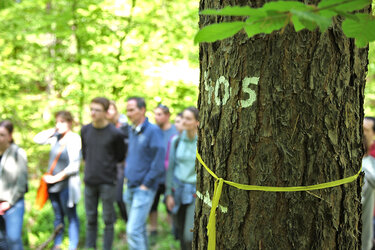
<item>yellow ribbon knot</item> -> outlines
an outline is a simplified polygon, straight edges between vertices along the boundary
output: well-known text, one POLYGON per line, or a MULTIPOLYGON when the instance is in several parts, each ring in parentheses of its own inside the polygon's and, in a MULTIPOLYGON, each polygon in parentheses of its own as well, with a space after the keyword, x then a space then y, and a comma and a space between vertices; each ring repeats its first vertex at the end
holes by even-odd
POLYGON ((209 219, 207 227, 208 233, 208 250, 214 250, 216 246, 216 209, 218 206, 221 195, 224 180, 222 178, 218 178, 215 182, 214 195, 213 197, 211 210, 210 212, 209 219))

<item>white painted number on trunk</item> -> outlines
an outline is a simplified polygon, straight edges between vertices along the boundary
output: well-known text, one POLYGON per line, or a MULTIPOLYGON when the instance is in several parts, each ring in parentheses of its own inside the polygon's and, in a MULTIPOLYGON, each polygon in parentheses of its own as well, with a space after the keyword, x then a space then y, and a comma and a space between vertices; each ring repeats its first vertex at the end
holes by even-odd
MULTIPOLYGON (((220 76, 215 83, 215 87, 212 86, 212 80, 208 78, 208 73, 206 70, 204 73, 204 87, 207 92, 208 90, 208 103, 211 104, 212 94, 214 92, 214 100, 217 106, 225 105, 228 101, 232 92, 229 82, 224 76, 220 76), (219 93, 220 87, 222 83, 224 87, 224 96, 220 99, 219 93)), ((248 98, 244 100, 240 100, 239 103, 241 107, 246 108, 252 106, 256 99, 256 92, 250 88, 250 84, 258 85, 259 77, 245 77, 242 81, 242 91, 246 94, 248 94, 248 98)))
POLYGON ((225 105, 229 99, 230 95, 230 88, 228 80, 226 80, 224 76, 220 76, 220 78, 216 81, 215 90, 215 103, 219 106, 221 105, 221 101, 219 97, 219 94, 220 84, 224 84, 224 96, 222 100, 222 104, 225 105))
POLYGON ((257 85, 259 81, 259 77, 245 77, 243 80, 243 84, 242 91, 246 93, 248 93, 249 97, 247 100, 241 100, 240 103, 243 108, 249 107, 255 102, 256 98, 256 92, 250 88, 250 84, 254 84, 257 85))

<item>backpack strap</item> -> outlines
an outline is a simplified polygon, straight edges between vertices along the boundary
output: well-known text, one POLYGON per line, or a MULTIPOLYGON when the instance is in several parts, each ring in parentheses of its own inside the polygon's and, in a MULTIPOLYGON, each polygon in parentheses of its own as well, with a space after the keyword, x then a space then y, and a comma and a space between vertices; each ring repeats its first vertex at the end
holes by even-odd
POLYGON ((180 140, 180 135, 177 135, 175 146, 175 151, 176 153, 180 140))
POLYGON ((19 148, 16 144, 16 150, 14 152, 14 158, 16 163, 18 163, 18 152, 19 148))

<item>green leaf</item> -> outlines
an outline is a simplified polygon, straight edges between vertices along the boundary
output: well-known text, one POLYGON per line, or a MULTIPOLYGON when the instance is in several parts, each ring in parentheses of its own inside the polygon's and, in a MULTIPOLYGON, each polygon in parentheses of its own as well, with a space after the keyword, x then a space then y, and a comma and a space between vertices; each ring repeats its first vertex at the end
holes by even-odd
POLYGON ((228 6, 218 10, 212 9, 207 9, 200 12, 200 14, 205 15, 212 15, 231 16, 254 16, 265 15, 264 11, 260 10, 262 9, 257 9, 246 6, 241 7, 241 6, 228 6))
POLYGON ((233 16, 266 16, 268 11, 281 13, 282 12, 288 12, 292 9, 303 10, 312 10, 312 7, 299 2, 293 1, 278 1, 276 2, 270 2, 265 4, 260 8, 252 8, 248 6, 227 6, 222 9, 217 10, 213 9, 207 9, 200 12, 200 14, 205 15, 210 15, 233 16))
POLYGON ((287 12, 288 12, 292 10, 292 9, 297 10, 303 10, 307 11, 308 10, 312 10, 312 7, 304 4, 300 2, 292 1, 278 1, 276 2, 271 2, 264 4, 265 5, 261 8, 267 11, 287 12))
POLYGON ((317 5, 318 9, 325 8, 332 9, 330 10, 338 11, 349 12, 361 9, 371 4, 371 0, 323 0, 317 5))
POLYGON ((323 33, 331 24, 331 18, 330 18, 323 16, 318 15, 309 11, 308 11, 291 10, 291 13, 299 18, 300 22, 307 28, 310 30, 316 29, 315 28, 317 24, 323 33))
POLYGON ((318 14, 325 17, 330 18, 331 18, 337 15, 338 14, 337 11, 336 11, 332 9, 325 9, 323 10, 322 10, 318 12, 315 12, 318 14))
POLYGON ((349 13, 355 10, 361 9, 368 5, 370 0, 323 0, 318 6, 319 9, 323 8, 323 9, 319 11, 319 14, 323 16, 330 17, 330 18, 335 16, 338 14, 344 17, 348 18, 352 18, 353 15, 349 13))
POLYGON ((195 43, 202 42, 214 42, 218 40, 221 40, 232 36, 238 32, 244 27, 245 23, 243 22, 225 22, 223 23, 219 23, 206 26, 200 30, 199 31, 195 37, 194 40, 195 43))
POLYGON ((301 25, 305 26, 303 27, 311 31, 315 30, 318 27, 315 22, 313 22, 309 20, 303 19, 299 19, 301 25))
POLYGON ((278 30, 284 27, 288 22, 288 15, 286 14, 282 14, 275 12, 270 12, 269 10, 267 17, 255 18, 250 17, 246 22, 245 30, 248 36, 251 37, 257 34, 263 33, 268 34, 276 30, 278 30))
POLYGON ((294 27, 295 31, 297 32, 305 28, 305 25, 301 22, 297 16, 293 15, 292 16, 292 20, 294 27))
POLYGON ((367 14, 357 13, 355 16, 357 17, 359 21, 356 21, 352 19, 345 19, 342 25, 343 30, 346 36, 351 38, 355 38, 355 40, 357 47, 364 47, 369 43, 367 42, 375 41, 375 19, 374 17, 367 14))
POLYGON ((339 15, 346 18, 351 19, 353 19, 355 21, 359 21, 358 16, 357 18, 355 14, 349 14, 348 12, 340 11, 336 11, 338 15, 339 15))

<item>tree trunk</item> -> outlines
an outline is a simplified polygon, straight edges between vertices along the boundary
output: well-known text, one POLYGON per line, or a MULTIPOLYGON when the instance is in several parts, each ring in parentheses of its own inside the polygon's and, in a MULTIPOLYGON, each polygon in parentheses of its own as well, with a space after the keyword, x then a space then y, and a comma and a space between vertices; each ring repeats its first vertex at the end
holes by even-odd
MULTIPOLYGON (((363 153, 362 138, 363 103, 368 49, 357 49, 353 40, 345 37, 338 23, 326 32, 303 30, 297 33, 289 25, 284 31, 250 38, 243 32, 222 41, 200 44, 200 91, 198 103, 200 111, 200 122, 198 150, 206 164, 221 178, 242 184, 283 187, 312 185, 342 179, 356 174, 360 168, 363 153)), ((361 188, 359 179, 351 183, 332 188, 303 192, 285 192, 244 191, 224 184, 216 216, 216 249, 360 249, 361 231, 360 215, 361 188)), ((215 179, 199 164, 197 168, 197 196, 193 249, 207 249, 207 226, 215 179)), ((234 0, 201 0, 199 9, 220 8, 229 5, 242 5, 246 1, 234 0)), ((230 19, 221 17, 200 16, 200 27, 216 22, 230 19)), ((252 7, 260 7, 265 1, 250 1, 252 7)))
POLYGON ((85 102, 86 88, 85 80, 83 75, 82 68, 82 46, 80 38, 77 30, 78 28, 79 22, 77 14, 78 5, 79 1, 77 0, 73 0, 72 5, 72 9, 73 25, 71 26, 72 32, 72 34, 74 38, 76 47, 75 62, 77 66, 78 72, 78 79, 80 86, 79 105, 78 120, 80 125, 84 124, 83 123, 83 115, 85 102))
MULTIPOLYGON (((46 84, 46 91, 48 103, 55 98, 55 83, 54 85, 55 77, 55 73, 56 67, 55 63, 56 57, 56 46, 57 42, 56 33, 56 27, 53 25, 51 25, 51 32, 47 32, 47 38, 45 39, 45 43, 48 50, 48 59, 50 62, 48 65, 44 79, 44 81, 46 84)), ((43 120, 48 122, 51 118, 51 106, 49 105, 44 108, 43 115, 43 120)), ((46 1, 46 11, 47 15, 50 15, 53 9, 53 5, 52 0, 46 1)))

